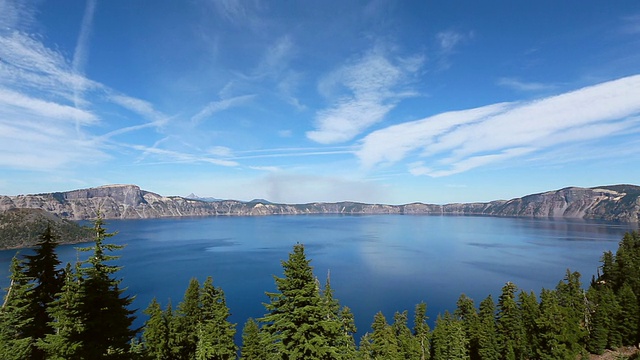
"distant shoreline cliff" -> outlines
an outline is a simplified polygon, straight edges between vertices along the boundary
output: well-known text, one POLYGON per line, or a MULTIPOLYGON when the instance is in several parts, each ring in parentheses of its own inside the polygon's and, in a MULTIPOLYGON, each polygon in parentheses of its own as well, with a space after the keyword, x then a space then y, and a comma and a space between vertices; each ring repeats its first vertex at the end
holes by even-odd
POLYGON ((440 205, 417 203, 401 205, 368 204, 352 202, 294 204, 275 204, 264 201, 241 202, 233 200, 205 201, 177 196, 162 196, 152 192, 142 190, 136 185, 108 185, 99 187, 62 192, 29 195, 7 196, 0 196, 0 211, 21 208, 42 209, 63 219, 76 220, 95 219, 99 211, 105 219, 135 219, 194 216, 254 216, 277 215, 328 214, 381 214, 474 215, 549 218, 591 219, 626 222, 638 222, 640 218, 640 187, 633 185, 619 185, 584 188, 573 187, 507 200, 501 200, 482 203, 465 203, 440 205))

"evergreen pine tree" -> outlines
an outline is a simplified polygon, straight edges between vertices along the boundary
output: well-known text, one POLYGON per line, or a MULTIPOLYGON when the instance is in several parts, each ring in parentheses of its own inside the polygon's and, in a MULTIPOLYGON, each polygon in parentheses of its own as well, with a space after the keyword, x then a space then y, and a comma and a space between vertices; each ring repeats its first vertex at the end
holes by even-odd
POLYGON ((428 360, 430 357, 430 330, 429 326, 427 322, 428 318, 426 314, 427 308, 426 303, 422 302, 417 304, 415 308, 414 320, 413 335, 418 347, 418 355, 416 359, 421 360, 428 360))
POLYGON ((539 341, 537 349, 538 358, 542 360, 565 359, 575 359, 576 355, 572 353, 570 346, 568 346, 566 337, 567 319, 559 303, 558 297, 555 291, 543 289, 541 293, 540 311, 540 315, 537 320, 538 336, 539 341))
POLYGON ((236 358, 237 347, 234 343, 235 329, 236 325, 229 322, 227 318, 231 315, 226 304, 226 300, 222 289, 214 287, 212 278, 208 277, 204 283, 200 294, 201 314, 197 329, 198 335, 198 340, 196 350, 196 360, 226 360, 236 358))
POLYGON ((388 324, 386 319, 382 312, 379 312, 375 314, 372 326, 371 341, 371 354, 373 359, 388 359, 390 360, 401 359, 400 350, 392 327, 388 324))
POLYGON ((580 273, 567 270, 565 277, 556 287, 556 295, 565 320, 564 329, 564 343, 569 352, 569 356, 575 357, 583 351, 583 345, 587 336, 586 317, 585 294, 580 279, 580 273))
POLYGON ((495 304, 491 295, 490 295, 480 303, 479 310, 478 349, 478 355, 481 360, 496 360, 500 359, 495 319, 496 312, 495 308, 495 304))
POLYGON ((413 336, 412 332, 407 325, 408 319, 408 313, 406 310, 401 313, 397 311, 394 316, 394 322, 392 325, 393 330, 399 350, 399 359, 417 359, 420 355, 420 351, 419 344, 413 336))
POLYGON ((263 329, 270 338, 269 356, 281 359, 322 359, 332 354, 336 353, 336 349, 331 347, 328 341, 323 337, 324 331, 322 322, 325 314, 323 310, 322 301, 310 264, 310 260, 307 260, 303 244, 296 244, 287 261, 283 261, 284 278, 274 277, 278 293, 266 292, 271 302, 264 305, 268 313, 260 320, 264 325, 263 329))
POLYGON ((337 346, 340 358, 347 360, 354 359, 357 353, 357 349, 355 343, 354 335, 357 331, 353 314, 348 306, 344 306, 339 313, 339 320, 341 324, 341 335, 337 346))
MULTIPOLYGON (((51 324, 53 320, 47 310, 56 298, 58 294, 61 290, 64 282, 63 271, 58 268, 60 264, 55 250, 58 245, 57 239, 52 231, 51 227, 49 224, 40 236, 40 240, 37 246, 34 250, 34 255, 25 255, 25 270, 26 274, 34 283, 33 289, 28 293, 33 321, 29 330, 30 336, 36 341, 45 337, 44 335, 54 333, 51 324)), ((33 347, 29 359, 45 359, 45 353, 39 348, 33 347)))
POLYGON ((253 318, 249 318, 245 324, 243 330, 242 338, 241 359, 244 360, 266 360, 266 354, 262 343, 261 342, 260 331, 258 323, 253 318))
POLYGON ((497 314, 497 330, 501 359, 508 360, 523 359, 524 329, 522 325, 521 315, 515 300, 515 295, 517 288, 515 284, 508 282, 503 288, 498 301, 497 314))
POLYGON ((173 351, 177 359, 184 360, 189 360, 194 359, 198 341, 198 325, 201 319, 200 296, 200 286, 199 282, 196 278, 192 278, 186 290, 182 301, 178 305, 175 313, 173 317, 173 321, 170 326, 171 330, 171 337, 173 341, 174 347, 173 351))
POLYGON ((361 360, 374 360, 373 355, 371 333, 365 333, 360 340, 359 346, 356 359, 361 360))
POLYGON ((149 306, 144 310, 144 314, 148 315, 149 319, 145 323, 142 335, 145 350, 150 359, 157 360, 161 360, 170 359, 169 336, 169 322, 156 299, 154 297, 149 306))
POLYGON ((537 298, 533 290, 529 293, 521 291, 518 296, 518 306, 520 310, 524 332, 523 356, 527 359, 532 359, 536 357, 536 349, 538 346, 538 331, 536 322, 540 316, 540 310, 537 298))
POLYGON ((432 336, 432 360, 465 360, 469 359, 468 348, 468 342, 462 322, 455 318, 456 317, 446 310, 443 316, 438 316, 432 336))
POLYGON ((605 284, 597 284, 589 289, 588 295, 591 305, 594 309, 590 317, 590 331, 586 346, 588 351, 595 354, 602 354, 605 349, 615 347, 621 345, 621 336, 616 321, 619 315, 620 310, 613 290, 605 284))
POLYGON ((322 332, 322 336, 328 343, 329 347, 331 350, 328 354, 327 358, 334 359, 342 359, 344 353, 348 350, 341 347, 348 345, 345 343, 348 339, 344 339, 344 332, 343 325, 340 318, 340 305, 338 300, 334 298, 332 289, 330 283, 330 274, 328 274, 324 288, 321 294, 321 303, 323 315, 321 322, 322 332))
POLYGON ((478 348, 479 335, 478 332, 478 315, 473 300, 463 293, 459 298, 456 305, 457 305, 454 315, 461 321, 468 341, 468 352, 471 360, 475 360, 479 359, 478 348))
POLYGON ((136 331, 131 329, 134 318, 134 311, 128 309, 134 299, 123 294, 125 290, 118 287, 122 280, 114 278, 114 274, 120 270, 120 266, 109 264, 120 257, 106 254, 123 248, 123 246, 103 243, 105 239, 114 235, 105 231, 103 219, 99 216, 94 222, 95 240, 95 245, 90 248, 80 249, 84 251, 92 251, 92 256, 82 264, 81 273, 84 279, 80 285, 80 306, 81 316, 85 320, 80 339, 84 343, 82 355, 86 359, 116 358, 125 358, 130 342, 136 331))
POLYGON ((63 272, 64 280, 62 289, 57 298, 49 307, 48 311, 50 315, 54 320, 51 324, 53 328, 53 333, 46 334, 44 339, 40 340, 37 345, 47 354, 47 358, 56 360, 69 359, 82 359, 85 344, 81 339, 81 335, 85 327, 85 315, 82 311, 82 300, 80 292, 80 288, 82 280, 79 276, 79 264, 76 264, 75 270, 68 264, 63 272))
POLYGON ((622 345, 638 345, 638 326, 640 322, 640 317, 638 304, 638 300, 631 287, 628 283, 624 283, 618 292, 617 296, 617 300, 620 310, 617 318, 615 322, 619 330, 622 341, 622 345))
POLYGON ((34 347, 34 340, 30 335, 33 319, 33 311, 29 297, 29 292, 32 291, 32 285, 25 273, 23 261, 18 259, 17 255, 12 258, 10 269, 10 283, 1 308, 0 309, 0 358, 9 360, 14 359, 18 360, 30 358, 34 347))

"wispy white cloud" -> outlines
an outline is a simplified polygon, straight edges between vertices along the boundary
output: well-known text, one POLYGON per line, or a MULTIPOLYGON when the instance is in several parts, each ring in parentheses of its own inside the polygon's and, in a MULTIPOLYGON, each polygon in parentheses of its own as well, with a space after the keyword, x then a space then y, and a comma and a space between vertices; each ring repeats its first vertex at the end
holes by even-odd
MULTIPOLYGON (((96 0, 89 0, 87 2, 81 25, 80 31, 74 52, 72 63, 72 71, 76 74, 83 77, 88 55, 89 42, 96 5, 96 0)), ((80 106, 82 94, 84 91, 85 82, 76 82, 74 88, 74 103, 76 107, 80 106)))
POLYGON ((255 98, 255 95, 243 95, 217 101, 212 101, 191 118, 191 122, 193 125, 197 125, 207 118, 221 111, 234 107, 245 104, 255 98))
POLYGON ((410 80, 410 75, 419 69, 424 59, 418 57, 393 61, 379 48, 368 53, 355 61, 340 68, 330 74, 319 83, 319 92, 335 101, 329 108, 319 111, 316 115, 316 130, 307 132, 307 137, 316 142, 326 144, 344 142, 350 140, 372 125, 381 121, 389 111, 395 107, 401 99, 416 95, 409 86, 410 80))
POLYGON ((393 126, 373 132, 364 138, 357 154, 364 166, 370 167, 386 163, 394 163, 416 154, 422 159, 408 165, 413 174, 436 176, 446 176, 512 158, 577 142, 605 138, 640 128, 640 99, 637 95, 640 91, 640 75, 636 75, 529 102, 496 104, 474 109, 440 114, 424 119, 393 126))
MULTIPOLYGON (((235 167, 240 165, 237 162, 220 158, 216 155, 210 154, 197 154, 175 151, 161 148, 157 146, 159 143, 158 141, 154 146, 150 146, 131 144, 120 144, 120 146, 130 148, 140 152, 144 155, 140 159, 146 158, 151 156, 159 163, 165 164, 172 163, 202 163, 228 167, 235 167)), ((150 163, 152 161, 146 161, 146 163, 150 163)))
POLYGON ((288 36, 279 37, 272 46, 268 47, 258 67, 255 71, 257 77, 270 76, 276 76, 284 72, 288 68, 288 64, 292 56, 293 56, 294 46, 292 39, 288 36))
POLYGON ((634 14, 622 18, 622 22, 621 29, 622 33, 630 35, 635 35, 640 34, 640 14, 634 14))
POLYGON ((473 31, 465 32, 450 30, 446 30, 436 34, 435 37, 438 47, 438 66, 440 70, 448 69, 451 65, 449 58, 452 54, 456 53, 458 47, 462 44, 474 38, 475 34, 473 31))
POLYGON ((539 91, 550 90, 556 87, 552 84, 548 84, 537 82, 525 82, 515 78, 504 77, 497 80, 497 84, 504 87, 519 91, 539 91))
POLYGON ((436 34, 436 39, 438 42, 440 49, 440 51, 447 54, 452 53, 459 44, 473 36, 473 33, 463 33, 451 30, 446 30, 448 31, 443 31, 436 34))
POLYGON ((142 116, 146 119, 156 121, 161 123, 167 120, 168 116, 159 111, 157 111, 151 103, 140 99, 121 94, 111 94, 107 99, 121 106, 142 116))
POLYGON ((80 87, 87 89, 97 87, 97 84, 74 72, 70 65, 60 53, 46 47, 38 40, 16 30, 0 29, 0 85, 8 88, 29 91, 53 99, 64 101, 74 101, 74 89, 80 87))
POLYGON ((0 103, 4 108, 0 113, 9 114, 14 113, 16 117, 25 116, 25 113, 34 116, 41 116, 47 118, 63 121, 75 121, 83 125, 97 122, 97 117, 90 112, 72 107, 53 102, 47 101, 32 97, 10 90, 0 88, 0 103))
POLYGON ((9 29, 22 28, 31 26, 34 21, 35 15, 35 10, 32 5, 27 2, 20 0, 0 0, 0 18, 0 29, 9 29))

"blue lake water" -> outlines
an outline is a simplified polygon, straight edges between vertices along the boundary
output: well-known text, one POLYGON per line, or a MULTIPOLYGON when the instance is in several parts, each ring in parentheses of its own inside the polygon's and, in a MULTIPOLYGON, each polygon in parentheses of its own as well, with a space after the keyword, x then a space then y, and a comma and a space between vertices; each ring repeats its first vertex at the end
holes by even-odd
MULTIPOLYGON (((586 285, 597 269, 603 251, 615 249, 625 231, 636 229, 635 225, 600 222, 457 216, 407 216, 399 215, 347 216, 320 216, 214 217, 107 221, 107 231, 119 233, 108 242, 127 245, 119 252, 122 269, 118 274, 130 293, 137 295, 133 307, 143 310, 154 296, 165 306, 170 298, 175 307, 181 300, 190 278, 197 277, 202 283, 208 275, 224 290, 239 335, 246 318, 264 316, 265 291, 275 291, 273 275, 282 276, 281 260, 285 260, 296 242, 303 243, 316 275, 323 285, 329 271, 336 298, 354 311, 359 336, 369 330, 375 312, 383 311, 391 323, 394 311, 409 310, 411 319, 414 305, 425 300, 431 320, 446 309, 453 310, 460 294, 465 293, 476 301, 476 305, 489 294, 497 295, 506 281, 515 282, 522 290, 539 292, 542 287, 553 288, 563 277, 567 268, 582 273, 586 285)), ((64 264, 87 256, 75 250, 76 245, 59 246, 59 256, 64 264)), ((9 262, 15 251, 1 251, 0 256, 0 285, 6 288, 9 262)), ((140 313, 136 324, 140 326, 145 319, 140 313)))

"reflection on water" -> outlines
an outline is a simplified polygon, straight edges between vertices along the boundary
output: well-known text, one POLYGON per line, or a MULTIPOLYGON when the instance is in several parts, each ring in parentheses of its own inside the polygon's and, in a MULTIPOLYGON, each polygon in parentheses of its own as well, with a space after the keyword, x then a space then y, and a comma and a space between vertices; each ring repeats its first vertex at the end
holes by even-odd
MULTIPOLYGON (((495 297, 505 281, 512 281, 525 290, 539 292, 542 287, 552 288, 562 279, 567 268, 583 273, 583 282, 587 282, 595 272, 602 252, 615 249, 621 237, 633 225, 599 222, 484 217, 379 215, 375 216, 302 216, 226 217, 108 221, 107 230, 119 232, 112 242, 128 245, 120 252, 123 269, 120 273, 129 292, 137 295, 134 306, 143 310, 155 295, 164 306, 169 298, 175 306, 181 299, 191 277, 196 277, 202 281, 208 276, 213 276, 215 285, 223 287, 239 334, 247 317, 261 317, 264 313, 265 291, 275 291, 273 275, 282 276, 280 261, 286 259, 296 241, 303 243, 322 284, 329 270, 337 299, 353 309, 360 334, 368 330, 376 311, 382 310, 389 319, 396 310, 411 310, 420 301, 427 301, 429 317, 434 320, 438 312, 453 308, 459 295, 464 292, 478 303, 491 292, 495 297)), ((15 251, 0 252, 0 282, 6 288, 9 262, 15 251)), ((73 246, 60 246, 59 257, 64 262, 72 262, 87 255, 78 254, 73 246)))

